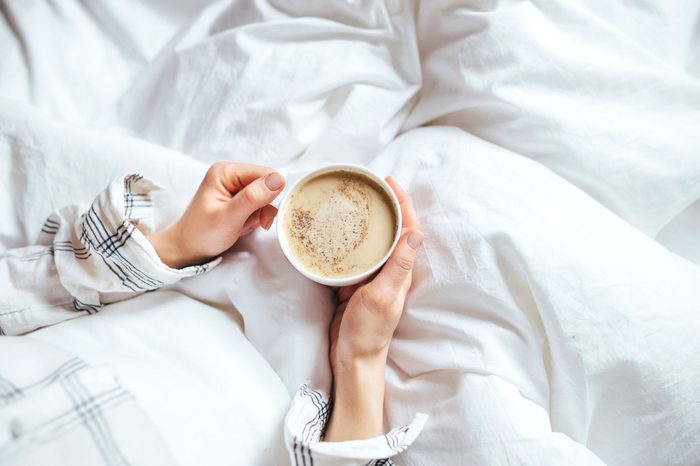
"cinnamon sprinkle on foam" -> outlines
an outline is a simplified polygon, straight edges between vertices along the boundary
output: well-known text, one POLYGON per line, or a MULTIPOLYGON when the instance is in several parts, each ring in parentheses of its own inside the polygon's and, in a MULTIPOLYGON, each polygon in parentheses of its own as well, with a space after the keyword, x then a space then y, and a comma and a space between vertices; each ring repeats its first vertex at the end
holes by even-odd
POLYGON ((349 254, 360 246, 367 236, 369 221, 371 199, 365 191, 367 188, 359 178, 349 175, 340 175, 337 188, 330 193, 327 200, 320 204, 314 212, 298 207, 292 208, 289 226, 290 234, 303 249, 303 253, 311 258, 316 262, 324 263, 330 266, 335 273, 341 274, 349 272, 341 263, 349 254))

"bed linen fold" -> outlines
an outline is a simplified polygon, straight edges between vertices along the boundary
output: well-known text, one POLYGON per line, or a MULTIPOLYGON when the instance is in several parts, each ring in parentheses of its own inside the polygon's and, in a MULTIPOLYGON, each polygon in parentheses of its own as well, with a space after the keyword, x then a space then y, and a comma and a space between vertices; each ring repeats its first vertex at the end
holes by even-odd
MULTIPOLYGON (((412 196, 427 235, 405 314, 391 348, 387 382, 386 427, 408 424, 416 410, 431 414, 423 432, 395 464, 698 464, 699 388, 697 223, 700 175, 697 155, 699 114, 697 3, 683 0, 630 3, 590 2, 368 2, 214 2, 207 8, 187 2, 189 19, 168 17, 157 47, 146 47, 138 33, 134 36, 147 61, 104 60, 95 78, 111 72, 104 97, 88 85, 76 90, 75 67, 53 65, 57 77, 50 84, 34 75, 35 92, 27 92, 28 73, 10 73, 19 55, 14 41, 5 42, 14 55, 0 65, 4 96, 35 105, 0 102, 0 212, 0 243, 4 249, 33 243, 48 213, 62 205, 89 201, 111 178, 136 170, 164 184, 169 194, 155 227, 171 222, 193 192, 209 161, 220 158, 272 165, 290 173, 330 161, 355 161, 396 177, 412 196), (74 174, 90 174, 77 183, 74 174), (56 120, 79 121, 82 127, 56 120)), ((329 388, 326 332, 332 305, 329 290, 301 278, 283 258, 272 233, 259 232, 229 252, 215 271, 174 285, 176 292, 242 323, 246 341, 277 378, 275 388, 282 406, 307 379, 320 388, 329 388)), ((78 28, 63 40, 90 56, 98 50, 121 50, 113 37, 78 28), (95 49, 79 46, 92 38, 95 49)), ((183 442, 185 428, 175 429, 161 416, 159 426, 186 464, 195 464, 202 445, 183 442)), ((88 335, 89 319, 107 320, 107 313, 43 330, 54 337, 88 335)), ((177 325, 154 327, 180 331, 187 324, 214 336, 223 323, 184 313, 177 325)), ((155 322, 167 322, 160 302, 148 301, 155 322)), ((57 21, 25 5, 28 20, 57 21)), ((141 321, 127 313, 119 318, 119 326, 136 326, 141 321)), ((154 413, 160 409, 156 397, 141 395, 154 413)), ((197 365, 181 364, 183 374, 198 373, 197 365)), ((129 339, 118 330, 112 330, 120 344, 129 339)), ((168 335, 150 335, 162 345, 168 335)), ((19 37, 39 33, 20 28, 19 37)), ((41 50, 29 40, 31 56, 41 50)), ((178 355, 179 345, 162 350, 178 355)), ((222 433, 226 422, 215 416, 222 433)), ((236 361, 233 350, 220 350, 236 361)), ((80 15, 61 18, 68 24, 80 15)))

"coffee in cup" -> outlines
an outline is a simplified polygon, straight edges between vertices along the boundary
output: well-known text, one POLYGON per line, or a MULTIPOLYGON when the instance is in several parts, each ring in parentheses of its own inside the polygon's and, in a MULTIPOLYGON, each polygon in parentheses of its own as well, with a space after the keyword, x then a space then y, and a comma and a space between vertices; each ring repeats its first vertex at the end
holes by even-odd
POLYGON ((278 221, 278 230, 281 244, 292 264, 310 278, 323 283, 342 285, 349 281, 357 282, 379 267, 386 260, 397 241, 400 233, 400 210, 395 195, 384 181, 364 168, 344 165, 326 168, 309 174, 293 186, 283 203, 278 221))

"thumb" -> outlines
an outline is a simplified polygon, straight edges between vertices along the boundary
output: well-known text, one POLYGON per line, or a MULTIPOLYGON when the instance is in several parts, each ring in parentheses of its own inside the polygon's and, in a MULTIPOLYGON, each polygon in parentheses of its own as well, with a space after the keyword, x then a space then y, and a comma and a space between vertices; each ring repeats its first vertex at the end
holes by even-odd
POLYGON ((263 177, 257 178, 235 194, 233 198, 229 201, 232 214, 241 228, 249 217, 258 210, 271 203, 281 192, 285 184, 284 178, 278 172, 272 172, 263 177))
POLYGON ((386 293, 397 293, 408 279, 411 277, 417 251, 423 242, 424 237, 422 232, 418 230, 412 230, 404 234, 399 241, 394 251, 373 282, 374 286, 386 293))

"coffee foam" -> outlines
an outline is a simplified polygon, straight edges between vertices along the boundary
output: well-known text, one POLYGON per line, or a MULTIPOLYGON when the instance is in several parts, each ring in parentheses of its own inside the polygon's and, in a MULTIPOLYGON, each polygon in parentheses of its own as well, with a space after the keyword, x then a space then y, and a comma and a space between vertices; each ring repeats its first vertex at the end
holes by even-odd
POLYGON ((353 275, 371 267, 384 257, 392 244, 396 226, 396 220, 390 199, 381 187, 368 177, 347 171, 335 171, 321 174, 305 182, 294 191, 290 198, 286 225, 290 245, 296 258, 308 269, 324 276, 337 277, 353 275))

